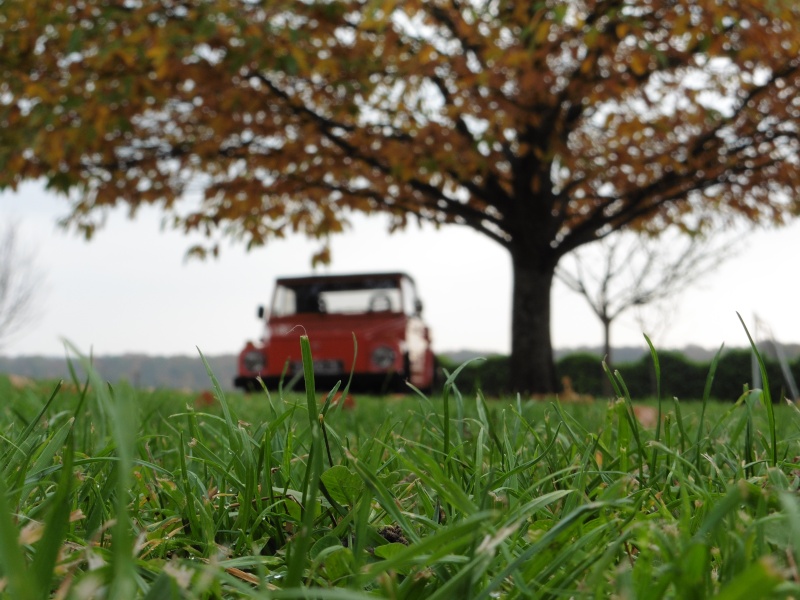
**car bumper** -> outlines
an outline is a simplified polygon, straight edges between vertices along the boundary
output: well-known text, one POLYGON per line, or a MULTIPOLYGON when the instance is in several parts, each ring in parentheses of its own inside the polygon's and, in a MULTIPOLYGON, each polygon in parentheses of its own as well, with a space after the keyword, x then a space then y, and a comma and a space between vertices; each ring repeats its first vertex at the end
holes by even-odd
MULTIPOLYGON (((366 392, 379 394, 393 392, 405 392, 410 390, 406 384, 406 375, 396 372, 386 372, 384 373, 354 373, 350 387, 350 391, 357 392, 366 392)), ((343 388, 349 379, 349 374, 335 374, 315 375, 315 387, 321 391, 329 391, 340 381, 343 388)), ((252 392, 262 389, 261 384, 256 377, 240 375, 234 379, 234 386, 242 389, 246 392, 252 392)), ((279 389, 281 382, 281 377, 262 377, 263 381, 268 390, 273 391, 279 389)), ((283 386, 285 390, 292 379, 288 374, 283 380, 283 386)), ((304 389, 303 381, 298 381, 293 389, 304 389)))

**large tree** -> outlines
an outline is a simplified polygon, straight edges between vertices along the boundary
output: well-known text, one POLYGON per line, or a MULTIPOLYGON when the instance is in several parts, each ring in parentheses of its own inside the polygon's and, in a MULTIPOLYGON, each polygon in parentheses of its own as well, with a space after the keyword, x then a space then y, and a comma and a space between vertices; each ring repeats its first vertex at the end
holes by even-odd
POLYGON ((0 187, 41 178, 73 200, 71 223, 90 235, 107 206, 159 203, 181 229, 206 231, 212 239, 229 234, 252 246, 294 230, 322 238, 342 229, 349 211, 386 212, 400 228, 411 218, 472 227, 508 249, 513 267, 511 384, 520 391, 552 391, 555 387, 550 331, 551 287, 558 259, 574 249, 623 228, 658 230, 674 223, 691 229, 703 226, 694 211, 714 209, 758 222, 779 222, 799 209, 800 173, 798 169, 800 14, 794 0, 671 0, 543 1, 465 0, 258 1, 243 0, 4 0, 0 5, 0 187))

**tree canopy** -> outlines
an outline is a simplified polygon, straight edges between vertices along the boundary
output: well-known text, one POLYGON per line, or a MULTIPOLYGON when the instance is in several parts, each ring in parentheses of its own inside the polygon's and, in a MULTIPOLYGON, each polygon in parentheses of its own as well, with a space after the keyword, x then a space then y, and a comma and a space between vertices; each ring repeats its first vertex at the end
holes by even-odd
POLYGON ((709 225, 708 213, 778 224, 799 210, 800 8, 791 0, 658 1, 652 0, 509 1, 432 0, 290 1, 262 3, 245 0, 7 0, 0 5, 0 188, 41 178, 74 202, 70 222, 90 235, 106 206, 160 204, 179 228, 238 238, 251 247, 292 230, 323 238, 342 229, 350 211, 388 212, 397 228, 414 219, 469 226, 508 248, 514 268, 512 376, 518 389, 546 391, 555 387, 549 331, 549 293, 555 266, 564 253, 627 226, 657 232, 671 225, 692 231, 709 225))

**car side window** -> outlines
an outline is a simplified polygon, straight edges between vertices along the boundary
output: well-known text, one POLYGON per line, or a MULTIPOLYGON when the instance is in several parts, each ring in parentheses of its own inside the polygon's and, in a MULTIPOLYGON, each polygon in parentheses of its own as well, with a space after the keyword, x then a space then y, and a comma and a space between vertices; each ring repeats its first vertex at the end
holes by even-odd
POLYGON ((401 279, 401 284, 403 308, 403 312, 408 316, 416 316, 417 313, 416 304, 417 297, 415 288, 413 284, 409 279, 405 277, 401 279))
POLYGON ((295 291, 293 289, 279 285, 276 289, 274 294, 273 305, 271 313, 277 317, 288 316, 296 313, 297 307, 297 300, 295 291))

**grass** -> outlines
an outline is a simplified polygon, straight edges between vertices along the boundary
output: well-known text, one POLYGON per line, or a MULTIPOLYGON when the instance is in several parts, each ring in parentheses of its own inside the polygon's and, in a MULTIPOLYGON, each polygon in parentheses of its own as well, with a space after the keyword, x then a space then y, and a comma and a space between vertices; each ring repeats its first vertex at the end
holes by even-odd
POLYGON ((772 404, 757 390, 745 390, 736 405, 716 404, 707 397, 691 404, 658 398, 652 401, 661 417, 651 429, 640 425, 621 373, 609 373, 616 389, 616 400, 578 405, 462 397, 453 373, 440 396, 413 395, 403 400, 358 398, 352 410, 333 402, 334 393, 226 395, 209 372, 214 401, 207 406, 186 395, 164 391, 146 393, 121 385, 111 389, 86 362, 89 380, 17 391, 0 378, 0 573, 3 598, 318 598, 323 599, 396 598, 720 598, 800 597, 797 542, 800 538, 800 415, 794 406, 772 404))

